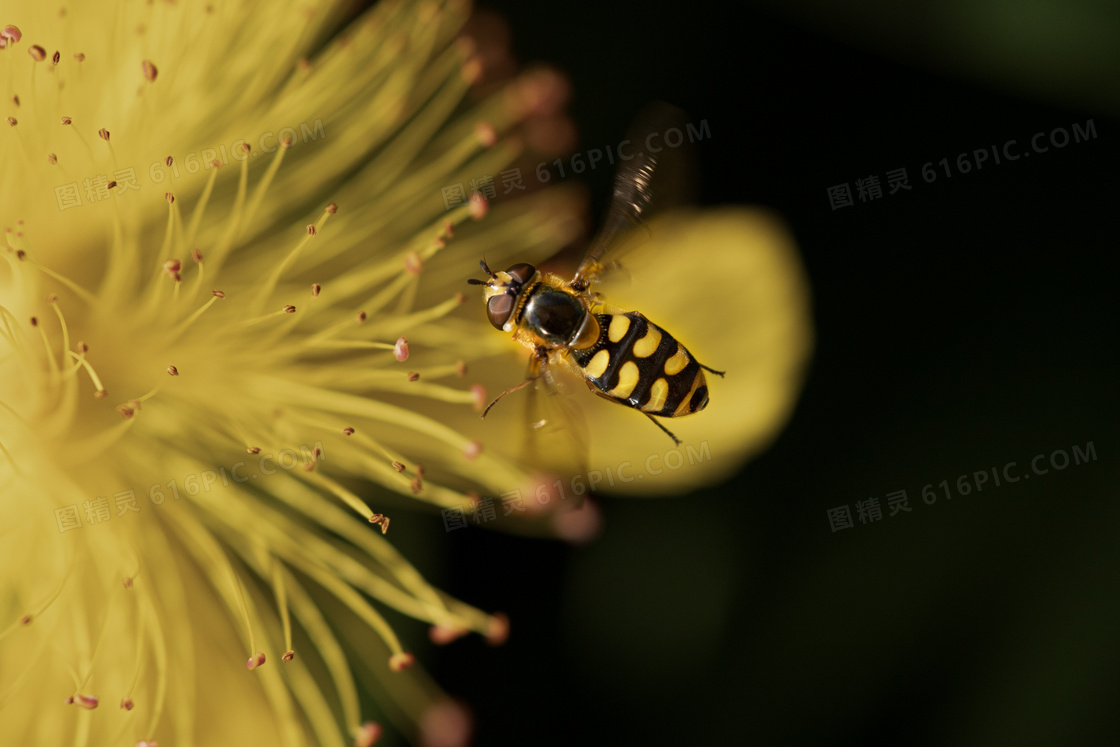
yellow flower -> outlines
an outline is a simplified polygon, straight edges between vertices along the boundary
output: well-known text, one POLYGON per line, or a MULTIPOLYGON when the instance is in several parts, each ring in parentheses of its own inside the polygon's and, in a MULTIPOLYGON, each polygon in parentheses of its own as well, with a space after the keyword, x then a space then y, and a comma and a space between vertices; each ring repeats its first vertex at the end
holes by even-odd
POLYGON ((20 744, 312 744, 369 743, 386 719, 407 735, 462 722, 417 670, 398 675, 412 660, 378 609, 387 607, 432 624, 439 640, 471 631, 501 639, 506 622, 434 591, 383 537, 391 508, 416 499, 437 507, 470 506, 474 491, 497 492, 529 481, 528 469, 478 443, 480 390, 463 377, 474 361, 503 348, 474 307, 463 308, 466 274, 483 252, 512 245, 531 262, 546 257, 575 236, 575 200, 556 190, 495 206, 485 221, 487 205, 453 189, 478 174, 497 174, 524 150, 520 138, 506 136, 550 99, 558 81, 546 73, 527 74, 482 100, 468 100, 481 64, 458 34, 468 9, 464 3, 382 3, 335 35, 346 4, 246 3, 71 3, 61 13, 30 2, 7 3, 0 19, 0 73, 8 122, 0 136, 0 219, 8 229, 0 270, 0 489, 6 518, 0 542, 0 734, 20 744), (373 707, 359 704, 359 687, 378 697, 373 707), (453 233, 456 258, 444 256, 453 233))
MULTIPOLYGON (((9 3, 0 19, 0 76, 7 127, 0 123, 0 220, 8 230, 0 271, 0 498, 7 520, 0 532, 0 734, 30 744, 371 744, 387 721, 406 736, 464 731, 464 718, 417 669, 380 610, 389 608, 430 624, 437 643, 472 631, 499 641, 508 623, 432 589, 383 537, 395 508, 419 501, 434 509, 472 508, 479 496, 534 486, 539 465, 521 463, 522 409, 509 406, 482 422, 478 406, 523 375, 525 352, 491 328, 464 282, 482 256, 492 264, 540 262, 576 237, 578 199, 558 188, 515 200, 466 200, 472 178, 499 173, 560 127, 518 128, 555 105, 563 85, 550 73, 528 73, 482 97, 474 88, 483 64, 460 34, 466 3, 383 3, 351 22, 342 3, 118 3, 108 9, 92 0, 49 11, 32 2, 9 3)), ((702 459, 674 468, 671 442, 637 413, 587 396, 580 401, 592 438, 590 473, 562 478, 618 492, 659 493, 720 480, 775 433, 791 407, 809 347, 807 296, 791 242, 772 219, 736 211, 672 217, 650 227, 656 239, 630 256, 631 287, 602 287, 612 302, 645 312, 728 377, 712 384, 713 406, 675 428, 702 459), (606 485, 625 463, 643 477, 606 485)), ((587 530, 587 518, 554 525, 569 537, 587 530)))

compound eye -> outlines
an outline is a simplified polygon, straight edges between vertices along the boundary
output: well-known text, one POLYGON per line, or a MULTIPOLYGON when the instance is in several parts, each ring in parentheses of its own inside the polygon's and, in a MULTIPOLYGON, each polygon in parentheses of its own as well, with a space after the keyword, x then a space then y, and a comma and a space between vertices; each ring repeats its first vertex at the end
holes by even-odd
POLYGON ((536 268, 527 263, 520 263, 512 266, 506 271, 511 277, 516 284, 523 285, 529 282, 536 273, 536 268))
POLYGON ((504 294, 492 296, 487 303, 487 315, 489 320, 494 327, 501 330, 509 318, 513 311, 515 303, 515 297, 502 293, 504 294))

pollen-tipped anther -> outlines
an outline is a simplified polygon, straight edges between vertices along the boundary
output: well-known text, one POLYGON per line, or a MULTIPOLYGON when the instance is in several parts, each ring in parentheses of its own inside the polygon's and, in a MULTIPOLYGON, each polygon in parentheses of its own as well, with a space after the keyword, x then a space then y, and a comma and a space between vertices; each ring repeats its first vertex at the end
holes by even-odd
POLYGON ((446 645, 466 635, 469 631, 466 627, 454 624, 440 624, 429 627, 429 638, 435 645, 446 645))
POLYGON ((146 59, 141 62, 141 66, 143 77, 150 83, 156 80, 158 73, 157 67, 149 60, 146 59))
POLYGON ((89 696, 81 694, 75 694, 70 702, 86 710, 93 710, 97 708, 99 704, 99 698, 93 696, 89 696))
POLYGON ((170 364, 166 370, 169 375, 174 376, 178 376, 179 372, 176 366, 170 364))
POLYGON ((394 356, 398 362, 403 362, 408 359, 410 350, 408 341, 404 336, 400 336, 394 345, 394 356))
POLYGON ((392 467, 399 473, 403 473, 406 469, 406 465, 398 461, 392 461, 392 467))
POLYGON ((110 140, 110 132, 105 128, 101 128, 98 132, 99 137, 100 137, 107 142, 110 140))
POLYGON ((120 703, 120 707, 122 710, 131 711, 134 707, 134 701, 130 698, 126 697, 121 699, 120 703))
POLYGON ((370 721, 362 724, 358 729, 355 735, 354 747, 373 747, 380 739, 383 733, 383 729, 378 723, 370 721))
POLYGON ((46 59, 46 52, 44 48, 38 45, 32 45, 28 51, 29 54, 35 61, 40 62, 46 59))
POLYGON ((247 452, 254 455, 259 454, 261 450, 260 447, 254 446, 247 448, 247 452))
POLYGON ((318 297, 321 291, 321 285, 318 283, 313 283, 311 287, 311 295, 314 297, 318 297))
POLYGON ((283 311, 290 314, 296 312, 296 306, 288 304, 283 307, 283 311))
POLYGON ((475 125, 475 134, 479 142, 483 147, 488 148, 492 147, 497 142, 497 134, 493 126, 487 122, 480 122, 475 125))
POLYGON ((326 212, 332 215, 337 213, 338 207, 335 202, 330 202, 326 208, 326 212))
POLYGON ((409 250, 404 257, 404 264, 406 271, 411 275, 415 276, 419 275, 423 268, 423 261, 419 253, 414 250, 409 250))
POLYGON ((282 656, 282 661, 285 663, 291 662, 295 658, 295 654, 293 650, 287 650, 282 656))
POLYGON ((13 25, 5 25, 0 31, 0 38, 6 39, 10 43, 18 43, 22 38, 22 34, 19 28, 13 25))
POLYGON ((353 435, 356 430, 352 427, 347 426, 342 429, 342 433, 347 436, 353 435))
POLYGON ((485 637, 488 643, 493 646, 499 646, 505 643, 508 638, 510 629, 510 622, 508 617, 505 613, 499 612, 495 612, 488 621, 485 637))
POLYGON ((471 217, 475 220, 480 220, 487 215, 489 207, 489 203, 486 197, 479 192, 475 192, 470 195, 469 201, 471 217))
POLYGON ((415 662, 415 658, 413 654, 406 652, 401 652, 391 656, 389 660, 389 666, 392 671, 397 672, 401 672, 413 666, 415 662))
POLYGON ((263 665, 266 661, 266 655, 262 652, 258 652, 251 657, 250 657, 246 663, 246 668, 251 671, 263 665))
POLYGON ((407 377, 409 382, 417 382, 420 378, 420 374, 417 372, 408 372, 407 377))
POLYGON ((476 411, 482 412, 488 402, 486 388, 480 384, 476 384, 471 387, 471 391, 473 406, 476 411))
POLYGON ((213 290, 212 293, 213 296, 220 299, 224 299, 226 296, 224 292, 220 290, 213 290))

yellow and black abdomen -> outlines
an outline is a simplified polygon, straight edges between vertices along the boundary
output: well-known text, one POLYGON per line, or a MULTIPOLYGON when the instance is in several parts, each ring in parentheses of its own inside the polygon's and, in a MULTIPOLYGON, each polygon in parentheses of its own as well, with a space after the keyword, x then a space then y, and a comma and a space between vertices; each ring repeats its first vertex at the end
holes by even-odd
POLYGON ((582 350, 572 349, 571 354, 589 382, 605 397, 652 415, 678 417, 702 410, 708 404, 708 389, 702 367, 681 344, 666 331, 636 311, 622 314, 602 314, 596 316, 602 331, 597 344, 582 350))

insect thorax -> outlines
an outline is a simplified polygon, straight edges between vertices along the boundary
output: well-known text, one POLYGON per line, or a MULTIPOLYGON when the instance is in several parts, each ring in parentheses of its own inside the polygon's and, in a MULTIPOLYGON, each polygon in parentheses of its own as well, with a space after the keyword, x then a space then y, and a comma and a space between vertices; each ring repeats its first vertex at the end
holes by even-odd
POLYGON ((545 342, 554 345, 566 345, 574 338, 584 323, 587 312, 580 298, 542 283, 535 288, 523 311, 522 322, 545 342))

